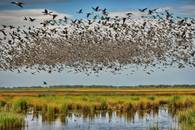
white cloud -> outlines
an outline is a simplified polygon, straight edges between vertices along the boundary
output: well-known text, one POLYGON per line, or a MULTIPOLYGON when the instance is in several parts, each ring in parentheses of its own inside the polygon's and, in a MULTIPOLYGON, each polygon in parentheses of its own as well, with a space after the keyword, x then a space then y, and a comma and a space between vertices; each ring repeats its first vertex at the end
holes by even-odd
POLYGON ((177 8, 175 9, 179 11, 178 12, 184 15, 193 16, 195 16, 195 4, 190 4, 192 5, 185 5, 177 8))
MULTIPOLYGON (((146 12, 141 12, 138 10, 130 10, 128 11, 124 11, 110 12, 109 15, 111 17, 119 16, 120 17, 127 17, 126 13, 127 15, 127 13, 131 13, 134 15, 131 15, 131 18, 140 18, 142 16, 148 16, 148 10, 144 11, 146 12)), ((171 10, 172 12, 173 8, 171 7, 167 7, 169 6, 165 7, 159 8, 156 10, 159 12, 164 12, 166 10, 171 10)))
POLYGON ((139 11, 120 11, 118 12, 110 12, 109 15, 111 17, 116 17, 114 16, 123 17, 127 17, 127 15, 125 14, 129 13, 133 13, 132 17, 138 17, 145 16, 148 14, 146 13, 142 13, 139 11))

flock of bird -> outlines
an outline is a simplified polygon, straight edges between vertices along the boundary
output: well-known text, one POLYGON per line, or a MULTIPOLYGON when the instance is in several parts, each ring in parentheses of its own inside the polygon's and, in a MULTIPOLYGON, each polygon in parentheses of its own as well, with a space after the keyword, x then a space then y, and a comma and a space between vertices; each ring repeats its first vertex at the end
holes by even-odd
MULTIPOLYGON (((111 16, 112 12, 108 12, 106 8, 102 9, 98 6, 96 7, 92 7, 91 12, 85 13, 82 8, 75 12, 79 15, 82 15, 82 18, 70 18, 66 16, 63 18, 58 18, 58 15, 47 9, 42 12, 43 16, 50 16, 50 19, 41 21, 38 26, 33 26, 30 24, 36 22, 37 19, 32 17, 24 16, 24 20, 30 23, 22 26, 4 25, 0 28, 1 37, 0 38, 0 70, 8 70, 21 72, 21 70, 33 69, 39 72, 43 70, 48 72, 57 71, 61 72, 65 67, 73 70, 76 72, 84 72, 87 74, 109 70, 114 73, 133 65, 137 67, 142 66, 148 75, 153 72, 156 67, 163 70, 169 66, 175 66, 179 68, 190 67, 195 67, 195 45, 194 41, 195 35, 195 19, 191 17, 177 17, 167 10, 159 9, 161 8, 151 9, 146 8, 128 12, 123 16, 111 16)), ((10 2, 20 8, 24 7, 25 3, 19 2, 10 2)), ((133 69, 132 73, 136 71, 133 69)))

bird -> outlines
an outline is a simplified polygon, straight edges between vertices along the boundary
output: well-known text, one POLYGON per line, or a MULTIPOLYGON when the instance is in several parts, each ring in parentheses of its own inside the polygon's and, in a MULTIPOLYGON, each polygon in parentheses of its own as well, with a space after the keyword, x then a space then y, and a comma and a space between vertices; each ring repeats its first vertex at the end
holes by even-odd
POLYGON ((139 9, 140 12, 144 12, 149 8, 145 8, 143 9, 139 9))
POLYGON ((106 8, 102 10, 102 14, 106 16, 108 16, 108 13, 106 8))
POLYGON ((40 23, 42 25, 44 26, 42 27, 46 27, 49 23, 48 19, 47 21, 46 19, 45 21, 40 23))
POLYGON ((150 9, 148 12, 149 15, 152 15, 153 13, 152 9, 151 11, 150 9))
POLYGON ((125 14, 128 16, 130 16, 134 14, 130 12, 125 14))
POLYGON ((59 15, 56 14, 52 14, 53 19, 54 19, 59 15))
POLYGON ((101 8, 100 10, 98 5, 97 7, 94 8, 93 6, 92 9, 96 12, 101 11, 101 8))
POLYGON ((159 9, 157 8, 153 9, 149 9, 148 11, 148 14, 151 15, 159 9))
POLYGON ((149 72, 145 72, 149 75, 151 75, 151 73, 149 72))
POLYGON ((1 31, 3 35, 6 36, 7 36, 7 35, 4 30, 5 29, 0 29, 0 33, 1 31))
POLYGON ((37 19, 29 17, 29 19, 32 23, 33 22, 37 19))
POLYGON ((26 16, 24 19, 24 21, 27 21, 28 20, 26 16))
POLYGON ((79 14, 83 13, 83 10, 81 8, 77 13, 79 14))
POLYGON ((126 18, 125 16, 123 19, 122 17, 123 23, 124 24, 125 24, 126 18))
POLYGON ((3 25, 2 24, 3 28, 7 28, 7 25, 3 25))
POLYGON ((88 19, 91 14, 92 16, 92 13, 87 13, 87 17, 88 19))
POLYGON ((24 3, 22 2, 12 1, 11 3, 16 5, 22 8, 23 8, 24 3))
POLYGON ((93 20, 96 20, 98 17, 98 15, 95 15, 93 18, 93 20))
POLYGON ((43 85, 47 85, 47 82, 45 81, 43 81, 43 85))
POLYGON ((10 29, 14 29, 15 27, 11 25, 9 27, 10 29))
POLYGON ((166 15, 166 19, 168 19, 173 16, 168 12, 170 11, 166 10, 165 11, 166 15))
POLYGON ((43 10, 45 11, 41 12, 45 15, 50 15, 54 12, 50 12, 46 9, 43 10))

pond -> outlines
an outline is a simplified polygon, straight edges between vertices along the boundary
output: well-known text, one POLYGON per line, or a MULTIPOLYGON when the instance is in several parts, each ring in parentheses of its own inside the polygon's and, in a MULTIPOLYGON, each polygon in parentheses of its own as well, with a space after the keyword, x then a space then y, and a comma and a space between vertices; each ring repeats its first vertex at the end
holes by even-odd
POLYGON ((93 114, 77 112, 72 112, 65 115, 59 115, 61 114, 56 115, 48 114, 50 115, 44 114, 42 114, 38 112, 30 112, 25 116, 26 123, 25 127, 21 129, 24 130, 158 130, 181 130, 180 126, 179 125, 177 117, 173 115, 173 113, 165 107, 162 107, 156 110, 148 110, 133 112, 110 111, 102 111, 94 112, 93 114))

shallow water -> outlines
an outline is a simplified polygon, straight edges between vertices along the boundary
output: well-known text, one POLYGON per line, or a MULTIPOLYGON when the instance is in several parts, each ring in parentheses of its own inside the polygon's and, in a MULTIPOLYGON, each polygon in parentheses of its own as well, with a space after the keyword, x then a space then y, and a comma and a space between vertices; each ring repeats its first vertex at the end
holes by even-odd
POLYGON ((178 121, 176 117, 172 117, 166 108, 160 108, 158 111, 154 112, 155 111, 149 112, 143 111, 132 113, 125 113, 114 111, 116 112, 99 112, 90 116, 88 115, 83 114, 79 113, 69 113, 69 114, 65 116, 63 115, 53 116, 53 118, 47 118, 43 116, 40 114, 35 115, 31 113, 27 114, 25 119, 27 123, 24 129, 22 130, 150 130, 151 127, 155 126, 159 128, 161 130, 178 130, 182 129, 179 126, 178 121))

